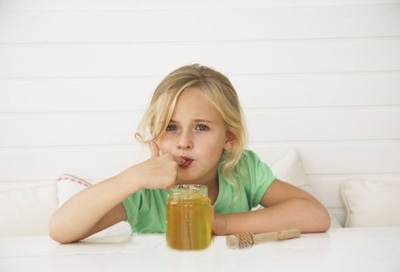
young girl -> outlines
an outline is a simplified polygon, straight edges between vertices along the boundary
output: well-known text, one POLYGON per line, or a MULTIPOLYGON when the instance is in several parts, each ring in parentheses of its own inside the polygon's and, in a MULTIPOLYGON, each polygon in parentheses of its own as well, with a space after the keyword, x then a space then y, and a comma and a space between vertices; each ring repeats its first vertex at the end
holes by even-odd
POLYGON ((220 73, 210 68, 198 65, 183 66, 166 76, 154 92, 150 105, 139 127, 136 137, 140 142, 148 144, 151 151, 151 157, 147 160, 131 167, 119 174, 84 190, 65 203, 52 217, 49 227, 49 234, 55 240, 61 243, 76 242, 126 219, 134 232, 165 232, 166 223, 165 205, 168 195, 166 189, 175 184, 202 184, 208 187, 209 197, 213 205, 214 211, 212 230, 215 235, 225 235, 234 233, 249 232, 256 233, 277 230, 297 228, 304 232, 324 232, 330 227, 330 220, 327 212, 321 203, 308 193, 275 178, 269 167, 260 160, 255 153, 244 149, 246 137, 242 113, 236 92, 228 79, 220 73), (266 208, 254 211, 250 210, 260 204, 266 208))

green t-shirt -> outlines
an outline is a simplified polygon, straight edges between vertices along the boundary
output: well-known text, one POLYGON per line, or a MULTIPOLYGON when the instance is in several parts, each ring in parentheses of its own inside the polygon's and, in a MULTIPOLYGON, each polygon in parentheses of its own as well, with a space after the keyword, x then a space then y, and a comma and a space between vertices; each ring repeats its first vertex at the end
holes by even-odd
MULTIPOLYGON (((258 156, 252 151, 246 150, 239 163, 242 177, 238 182, 239 188, 239 192, 231 185, 219 174, 219 193, 214 205, 214 212, 224 214, 250 211, 259 204, 266 191, 275 178, 268 166, 260 160, 258 156)), ((127 214, 127 221, 130 225, 133 232, 144 233, 164 233, 166 230, 166 217, 165 206, 168 195, 167 190, 152 190, 144 189, 133 194, 123 201, 124 206, 127 214)))

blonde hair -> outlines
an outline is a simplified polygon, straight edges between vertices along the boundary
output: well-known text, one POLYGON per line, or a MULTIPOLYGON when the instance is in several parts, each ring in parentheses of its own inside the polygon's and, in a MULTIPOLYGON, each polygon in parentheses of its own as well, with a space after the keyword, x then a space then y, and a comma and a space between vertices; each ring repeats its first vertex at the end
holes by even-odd
POLYGON ((226 132, 233 140, 233 144, 231 150, 223 152, 219 165, 219 171, 226 181, 238 189, 237 180, 240 176, 238 165, 239 161, 242 156, 245 149, 246 141, 246 131, 242 111, 237 94, 233 86, 227 77, 213 69, 197 64, 181 67, 170 73, 163 79, 155 90, 149 106, 143 117, 135 136, 138 141, 144 143, 158 140, 165 131, 171 120, 179 95, 188 88, 195 87, 199 88, 203 93, 208 102, 218 111, 224 120, 226 132))

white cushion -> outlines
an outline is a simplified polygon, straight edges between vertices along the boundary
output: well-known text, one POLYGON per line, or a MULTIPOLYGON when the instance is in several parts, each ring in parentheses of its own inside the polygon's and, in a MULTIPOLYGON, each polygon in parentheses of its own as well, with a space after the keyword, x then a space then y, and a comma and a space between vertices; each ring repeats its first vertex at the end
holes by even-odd
POLYGON ((342 195, 347 211, 346 227, 371 227, 394 226, 400 226, 400 181, 391 180, 387 181, 375 180, 368 180, 354 179, 343 182, 341 186, 342 195))
POLYGON ((48 232, 48 223, 50 218, 57 206, 57 201, 56 188, 55 184, 48 184, 50 185, 30 186, 26 186, 0 191, 0 235, 46 235, 48 232))
POLYGON ((311 194, 316 197, 316 194, 310 183, 310 182, 304 171, 301 159, 296 148, 291 148, 284 156, 277 161, 272 164, 271 169, 276 178, 280 180, 284 181, 301 189, 311 194))
MULTIPOLYGON (((295 186, 309 193, 315 197, 315 198, 319 199, 318 195, 312 187, 310 181, 305 173, 303 168, 301 159, 296 148, 291 148, 284 156, 277 161, 271 165, 271 169, 276 178, 283 181, 295 186)), ((331 228, 340 228, 341 226, 338 220, 333 214, 329 213, 331 220, 331 228)))
POLYGON ((70 198, 74 195, 86 188, 92 185, 88 182, 84 180, 71 175, 62 175, 62 176, 58 178, 57 184, 58 206, 59 207, 63 204, 70 198))

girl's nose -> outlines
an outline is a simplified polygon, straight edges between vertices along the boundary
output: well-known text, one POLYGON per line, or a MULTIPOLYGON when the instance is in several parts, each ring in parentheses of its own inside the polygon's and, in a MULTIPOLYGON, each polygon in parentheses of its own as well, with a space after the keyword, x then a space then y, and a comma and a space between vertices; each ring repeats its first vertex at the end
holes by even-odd
POLYGON ((189 149, 193 147, 193 142, 191 136, 190 138, 190 133, 185 132, 181 134, 178 140, 177 147, 180 149, 189 149))

